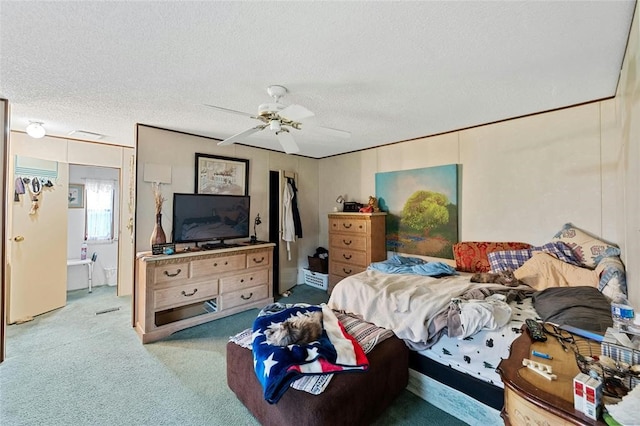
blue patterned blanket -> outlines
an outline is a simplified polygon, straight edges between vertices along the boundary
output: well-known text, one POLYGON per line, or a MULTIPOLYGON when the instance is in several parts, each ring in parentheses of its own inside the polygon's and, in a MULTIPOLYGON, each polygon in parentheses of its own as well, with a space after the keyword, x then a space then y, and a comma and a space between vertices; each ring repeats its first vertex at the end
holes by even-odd
POLYGON ((319 306, 302 304, 288 305, 276 303, 264 308, 254 322, 252 348, 256 375, 263 388, 265 400, 272 404, 277 403, 292 382, 303 376, 353 371, 367 371, 368 361, 359 343, 346 332, 333 311, 324 304, 319 306), (274 346, 266 342, 265 332, 270 325, 282 322, 297 315, 310 313, 321 311, 323 328, 321 337, 316 341, 304 345, 274 346))

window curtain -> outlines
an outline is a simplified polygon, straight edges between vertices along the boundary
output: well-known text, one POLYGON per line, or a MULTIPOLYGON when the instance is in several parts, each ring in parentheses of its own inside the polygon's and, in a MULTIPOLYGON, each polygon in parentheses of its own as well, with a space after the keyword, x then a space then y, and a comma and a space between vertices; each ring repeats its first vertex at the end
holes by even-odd
POLYGON ((92 241, 109 241, 113 239, 113 214, 115 185, 114 181, 105 180, 87 179, 85 183, 86 185, 86 232, 87 240, 92 241))

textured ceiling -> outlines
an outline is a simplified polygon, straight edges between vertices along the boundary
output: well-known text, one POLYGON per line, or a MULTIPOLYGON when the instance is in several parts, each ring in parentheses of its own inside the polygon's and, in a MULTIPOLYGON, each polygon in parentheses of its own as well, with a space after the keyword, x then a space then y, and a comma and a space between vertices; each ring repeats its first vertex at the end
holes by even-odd
MULTIPOLYGON (((302 105, 316 114, 310 124, 346 130, 353 134, 350 140, 330 138, 304 129, 292 131, 303 155, 318 158, 459 129, 614 96, 636 1, 578 1, 278 2, 63 2, 5 1, 0 1, 0 96, 11 101, 11 130, 24 131, 30 120, 43 121, 49 135, 66 136, 74 129, 104 134, 102 142, 135 145, 135 123, 155 126, 222 139, 259 124, 256 120, 207 108, 204 103, 255 114, 259 104, 270 101, 265 88, 273 83, 288 87, 289 92, 281 103, 302 105)), ((267 129, 243 139, 243 144, 282 151, 275 135, 267 129)))

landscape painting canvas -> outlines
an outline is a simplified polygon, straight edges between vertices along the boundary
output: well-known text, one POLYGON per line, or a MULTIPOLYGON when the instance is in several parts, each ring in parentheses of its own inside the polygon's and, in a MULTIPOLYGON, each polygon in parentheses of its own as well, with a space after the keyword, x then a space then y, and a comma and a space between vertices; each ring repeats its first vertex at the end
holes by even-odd
POLYGON ((379 173, 375 175, 376 194, 381 210, 387 212, 386 223, 386 246, 389 251, 453 259, 453 246, 458 240, 458 165, 453 164, 419 169, 379 173))

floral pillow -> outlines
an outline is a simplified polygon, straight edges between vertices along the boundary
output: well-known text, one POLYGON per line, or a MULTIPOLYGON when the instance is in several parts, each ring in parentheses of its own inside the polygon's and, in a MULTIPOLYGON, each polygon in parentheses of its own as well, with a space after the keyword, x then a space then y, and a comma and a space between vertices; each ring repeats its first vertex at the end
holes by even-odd
POLYGON ((606 257, 616 256, 620 256, 620 250, 617 246, 605 242, 572 225, 571 223, 567 223, 563 227, 553 238, 554 241, 561 241, 570 247, 575 255, 580 261, 581 265, 592 269, 596 267, 600 260, 606 257))
POLYGON ((601 259, 595 270, 599 277, 598 289, 608 298, 614 302, 619 303, 627 303, 627 288, 625 268, 619 256, 614 256, 601 259))
POLYGON ((510 250, 520 250, 532 248, 530 244, 519 242, 474 242, 468 241, 458 243, 453 245, 454 258, 456 262, 456 268, 458 271, 475 273, 480 272, 490 272, 490 265, 487 254, 492 252, 510 250))

